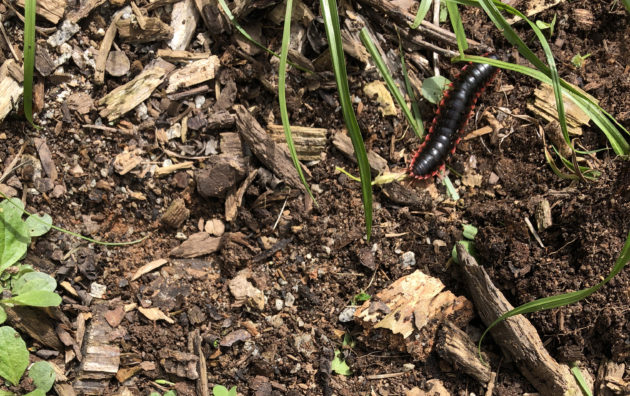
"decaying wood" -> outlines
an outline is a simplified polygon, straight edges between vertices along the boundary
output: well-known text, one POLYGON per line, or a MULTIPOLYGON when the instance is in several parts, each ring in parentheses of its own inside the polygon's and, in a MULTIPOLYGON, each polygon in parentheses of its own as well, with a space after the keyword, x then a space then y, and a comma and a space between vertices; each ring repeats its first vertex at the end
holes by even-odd
MULTIPOLYGON (((356 163, 356 159, 352 142, 350 137, 343 132, 336 132, 333 137, 333 146, 340 151, 350 159, 356 163)), ((381 173, 388 170, 387 160, 370 150, 367 154, 368 161, 373 174, 381 173)))
POLYGON ((186 206, 185 201, 181 198, 177 198, 171 202, 168 208, 162 216, 160 220, 163 225, 170 228, 176 229, 180 227, 188 218, 190 214, 190 210, 186 206))
POLYGON ((71 11, 67 14, 66 19, 73 23, 78 23, 82 19, 89 15, 90 12, 94 9, 105 3, 106 0, 88 0, 81 2, 81 4, 79 9, 71 11))
MULTIPOLYGON (((517 8, 527 16, 528 18, 541 12, 548 9, 553 7, 560 3, 566 0, 531 0, 529 1, 525 1, 526 7, 518 6, 514 6, 517 8)), ((521 20, 521 17, 515 16, 507 20, 509 24, 513 24, 521 20)))
POLYGON ((449 320, 461 327, 466 325, 473 316, 472 305, 464 296, 457 297, 448 290, 444 291, 445 285, 437 278, 431 277, 418 270, 411 274, 400 278, 377 294, 374 298, 364 303, 354 314, 355 320, 365 328, 366 343, 378 348, 390 348, 409 353, 417 359, 421 361, 425 360, 433 350, 439 325, 442 321, 449 320))
MULTIPOLYGON (((534 90, 535 98, 533 103, 528 103, 527 108, 531 111, 540 116, 549 122, 559 122, 558 117, 553 89, 549 84, 543 83, 540 88, 534 90)), ((588 125, 590 120, 589 116, 585 113, 569 98, 565 95, 563 95, 567 126, 568 132, 573 135, 582 135, 581 125, 588 125)), ((589 95, 589 97, 594 103, 598 103, 598 101, 589 95)))
POLYGON ((9 74, 9 63, 15 61, 11 60, 6 60, 0 68, 0 92, 2 93, 0 96, 0 123, 18 102, 22 93, 22 86, 9 74))
MULTIPOLYGON (((39 0, 36 4, 36 15, 40 16, 46 19, 55 25, 57 24, 64 14, 67 2, 64 0, 39 0)), ((18 0, 17 5, 23 8, 25 3, 25 0, 18 0)))
MULTIPOLYGON (((315 18, 315 16, 309 7, 299 0, 293 1, 292 16, 292 21, 300 21, 303 26, 308 26, 315 18)), ((278 25, 284 20, 286 6, 284 3, 280 3, 275 7, 267 14, 267 18, 275 24, 278 25)))
POLYGON ((3 307, 7 315, 7 319, 8 323, 41 344, 59 351, 63 351, 64 347, 55 330, 56 325, 55 321, 45 314, 41 308, 25 306, 19 306, 9 307, 5 305, 3 307))
POLYGON ((544 198, 536 204, 535 213, 536 222, 538 231, 541 232, 550 227, 553 223, 551 212, 551 208, 548 200, 544 198))
POLYGON ((479 360, 477 352, 477 347, 466 333, 450 322, 446 322, 440 329, 438 335, 439 339, 436 348, 441 357, 453 364, 456 371, 462 371, 471 376, 485 386, 491 379, 491 370, 479 360))
MULTIPOLYGON (((294 143, 298 158, 302 161, 309 161, 321 159, 321 153, 325 150, 327 129, 323 128, 319 128, 295 126, 291 126, 291 130, 294 143)), ((281 125, 270 124, 266 127, 270 130, 272 138, 278 143, 286 143, 283 126, 281 125)))
POLYGON ((195 0, 195 4, 198 10, 201 15, 211 37, 216 37, 230 31, 231 29, 231 25, 226 16, 222 12, 222 10, 217 0, 195 0))
POLYGON ((173 35, 171 40, 168 45, 173 50, 184 50, 188 47, 196 29, 199 18, 199 14, 196 8, 193 0, 182 0, 182 1, 174 5, 171 15, 171 23, 170 25, 173 30, 173 35))
POLYGON ((95 58, 95 65, 94 82, 97 84, 103 84, 105 75, 106 61, 110 50, 117 32, 117 23, 124 13, 128 12, 131 8, 125 7, 115 13, 102 41, 97 55, 95 58))
POLYGON ((220 65, 219 58, 215 55, 213 55, 208 58, 195 61, 177 70, 170 75, 168 81, 168 85, 166 89, 166 93, 172 93, 181 88, 187 88, 192 86, 209 80, 214 79, 220 65))
POLYGON ((222 244, 222 237, 213 237, 205 232, 200 232, 190 235, 189 239, 185 241, 179 246, 170 251, 169 255, 174 257, 189 258, 197 257, 213 253, 220 249, 222 244))
POLYGON ((131 1, 130 5, 131 5, 132 10, 137 20, 138 24, 141 29, 146 29, 147 21, 146 17, 136 4, 135 1, 131 1))
POLYGON ((244 143, 251 149, 253 154, 270 170, 271 170, 279 177, 287 182, 290 186, 303 190, 304 188, 295 169, 287 149, 280 145, 276 144, 247 109, 241 105, 235 105, 237 129, 244 143))
POLYGON ((99 113, 101 117, 106 117, 110 121, 115 120, 134 108, 148 98, 151 94, 164 80, 164 76, 174 68, 173 65, 160 59, 158 59, 148 66, 135 78, 129 82, 116 88, 98 101, 98 105, 104 107, 99 113))
POLYGON ((250 172, 250 173, 238 189, 234 189, 228 193, 225 202, 225 215, 226 221, 231 222, 236 218, 238 210, 242 202, 243 197, 245 192, 254 179, 257 174, 257 170, 255 170, 250 172))
POLYGON ((597 375, 597 396, 617 396, 630 394, 630 383, 622 379, 625 373, 625 364, 621 363, 616 363, 612 361, 606 360, 600 364, 597 375))
MULTIPOLYGON (((515 316, 499 323, 491 331, 492 337, 507 355, 516 363, 522 373, 543 396, 577 396, 582 394, 580 389, 568 367, 557 362, 550 356, 532 324, 524 316, 515 316)), ((464 278, 479 315, 484 323, 488 325, 501 315, 514 308, 493 284, 486 272, 466 250, 462 245, 458 243, 457 251, 464 278)))
POLYGON ((200 335, 199 329, 195 329, 194 331, 189 334, 189 350, 198 356, 198 366, 197 370, 199 374, 199 377, 196 382, 196 394, 199 396, 209 396, 208 385, 207 365, 204 352, 202 347, 203 339, 200 335))
POLYGON ((116 25, 120 39, 126 42, 133 43, 144 43, 171 39, 173 36, 173 29, 156 17, 148 17, 145 19, 146 25, 144 29, 142 29, 136 20, 129 19, 117 21, 116 25))
POLYGON ((195 53, 183 50, 158 49, 157 56, 169 62, 178 63, 188 63, 192 61, 200 60, 209 58, 212 54, 208 52, 195 53))

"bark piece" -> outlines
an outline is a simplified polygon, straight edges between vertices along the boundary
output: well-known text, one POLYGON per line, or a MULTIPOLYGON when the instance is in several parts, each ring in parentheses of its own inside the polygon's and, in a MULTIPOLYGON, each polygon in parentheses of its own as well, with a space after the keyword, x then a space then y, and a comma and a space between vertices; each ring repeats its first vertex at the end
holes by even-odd
POLYGON ((101 43, 98 53, 95 58, 95 65, 94 82, 99 85, 104 83, 106 63, 107 58, 117 32, 117 24, 123 14, 128 12, 131 8, 125 7, 115 13, 101 43))
POLYGON ((174 324, 175 322, 171 317, 167 315, 157 307, 153 307, 149 308, 138 307, 138 311, 149 320, 154 321, 163 320, 170 324, 174 324))
MULTIPOLYGON (((8 72, 2 73, 0 71, 0 92, 3 92, 0 96, 0 122, 4 119, 9 112, 13 109, 14 104, 17 104, 22 94, 22 88, 18 82, 10 76, 8 72)), ((5 61, 0 70, 7 70, 9 61, 5 61)))
POLYGON ((170 25, 173 31, 173 35, 171 40, 168 45, 173 50, 184 50, 188 47, 196 29, 199 17, 199 14, 196 8, 193 0, 183 0, 173 6, 170 25))
POLYGON ((170 75, 168 80, 168 84, 166 89, 166 93, 172 93, 181 88, 187 88, 200 83, 213 79, 220 65, 219 58, 215 55, 208 57, 210 58, 195 61, 177 70, 170 75))
POLYGON ((549 227, 553 224, 551 212, 551 208, 548 200, 543 198, 541 201, 536 204, 535 213, 536 222, 538 231, 541 232, 549 227))
POLYGON ((195 380, 199 378, 199 374, 197 370, 197 364, 199 359, 197 355, 190 353, 166 349, 160 351, 160 362, 166 372, 182 378, 187 378, 191 380, 195 380))
POLYGON ((56 181, 58 174, 54 162, 52 158, 52 154, 44 138, 34 138, 34 143, 39 156, 42 167, 49 179, 51 179, 53 182, 56 181))
MULTIPOLYGON (((108 311, 107 304, 103 302, 96 302, 91 305, 93 315, 92 319, 87 327, 85 337, 83 341, 85 354, 79 370, 78 378, 82 380, 88 379, 97 380, 103 380, 102 386, 105 387, 109 379, 117 373, 120 363, 120 351, 118 346, 113 344, 115 334, 114 330, 107 321, 105 315, 108 311)), ((74 385, 75 390, 81 393, 83 389, 76 383, 74 385)))
POLYGON ((460 326, 465 325, 473 316, 472 305, 464 296, 457 297, 449 291, 443 291, 445 285, 437 278, 431 277, 417 270, 411 274, 400 278, 377 294, 375 298, 365 302, 355 313, 355 321, 359 322, 366 330, 366 342, 376 347, 383 348, 383 340, 393 348, 397 350, 409 353, 417 359, 422 361, 426 359, 432 350, 436 339, 439 323, 448 319, 460 326))
POLYGON ((253 170, 247 177, 238 189, 231 191, 228 195, 225 201, 225 213, 226 221, 230 222, 235 219, 239 208, 242 202, 243 197, 245 192, 257 174, 257 170, 253 170))
POLYGON ((67 14, 66 19, 71 22, 75 24, 79 22, 82 19, 89 15, 90 12, 94 9, 105 3, 106 0, 88 0, 81 2, 81 4, 79 9, 71 11, 67 14))
POLYGON ((209 254, 218 251, 221 246, 222 238, 218 237, 211 237, 207 232, 200 232, 190 236, 190 237, 179 246, 172 250, 169 254, 171 256, 185 258, 193 258, 209 254))
MULTIPOLYGON (((568 367, 555 361, 546 350, 534 327, 523 315, 510 318, 497 324, 491 331, 493 338, 501 348, 505 354, 511 357, 523 374, 530 382, 543 396, 572 395, 580 395, 581 391, 568 367)), ((466 250, 462 245, 458 243, 457 250, 460 264, 466 284, 471 294, 479 315, 484 323, 488 325, 501 315, 514 308, 493 284, 486 272, 466 250)))
POLYGON ((75 111, 82 115, 89 113, 93 109, 94 105, 93 100, 89 94, 85 92, 75 92, 70 95, 66 100, 66 104, 69 110, 75 111))
MULTIPOLYGON (((311 161, 321 159, 321 153, 325 150, 327 129, 323 128, 317 128, 297 126, 291 126, 291 130, 293 137, 294 143, 298 157, 302 161, 311 161)), ((286 143, 283 126, 279 125, 269 124, 268 127, 274 140, 278 143, 286 143)))
POLYGON ((239 133, 245 144, 250 147, 253 153, 266 167, 274 172, 279 177, 283 179, 291 186, 299 189, 303 191, 304 189, 286 147, 275 143, 249 111, 243 105, 234 105, 237 115, 236 122, 239 133))
MULTIPOLYGON (((351 139, 349 136, 342 132, 336 132, 333 137, 333 145, 356 164, 356 159, 351 139)), ((373 173, 378 174, 388 170, 387 160, 372 151, 367 152, 368 161, 373 173)))
POLYGON ((171 39, 173 36, 173 29, 156 17, 147 17, 145 20, 146 24, 143 30, 139 25, 137 20, 128 19, 124 20, 117 20, 116 25, 120 39, 126 42, 133 43, 145 43, 171 39))
POLYGON ((247 164, 243 158, 236 158, 224 155, 210 157, 206 164, 206 168, 195 171, 195 177, 197 184, 197 190, 204 198, 220 198, 224 197, 230 189, 231 189, 245 177, 247 173, 247 164))
MULTIPOLYGON (((64 14, 66 6, 66 0, 39 0, 36 4, 36 15, 40 16, 46 19, 55 25, 60 21, 64 14)), ((25 3, 25 0, 18 0, 17 5, 23 8, 25 3)))
POLYGON ((239 307, 246 303, 250 306, 261 311, 264 309, 265 303, 265 297, 263 292, 255 287, 253 285, 248 279, 254 276, 251 270, 246 268, 246 269, 239 271, 233 279, 229 281, 228 286, 230 291, 236 300, 232 307, 239 307))
MULTIPOLYGON (((535 97, 533 103, 528 103, 527 108, 534 113, 540 116, 549 122, 559 122, 555 103, 555 99, 552 87, 548 84, 543 83, 534 93, 535 97)), ((573 135, 582 135, 582 131, 581 126, 589 124, 590 119, 587 114, 582 111, 571 99, 564 95, 563 98, 564 102, 567 125, 568 132, 573 135)), ((594 103, 598 103, 598 101, 585 93, 594 103)))
POLYGON ((623 380, 623 378, 625 371, 625 364, 621 363, 617 363, 608 360, 604 360, 599 367, 597 377, 597 395, 602 396, 609 396, 628 395, 630 392, 630 383, 623 380))
POLYGON ((162 216, 161 220, 160 220, 163 225, 170 228, 177 229, 187 220, 190 214, 190 210, 186 206, 185 202, 182 198, 178 198, 173 200, 166 211, 162 216))
POLYGON ((471 376, 485 386, 491 380, 491 372, 490 368, 482 363, 478 358, 477 347, 466 333, 450 322, 446 322, 439 330, 439 340, 437 344, 437 350, 441 357, 453 364, 457 372, 462 371, 471 376))
POLYGON ((196 382, 196 387, 197 395, 202 396, 209 396, 208 385, 207 365, 204 352, 203 351, 203 338, 201 337, 199 329, 195 329, 190 335, 189 337, 193 352, 198 356, 198 367, 199 377, 196 382))
POLYGON ((158 49, 157 56, 169 62, 178 63, 187 63, 191 61, 195 61, 200 60, 207 59, 212 55, 209 52, 195 53, 183 50, 158 49))
POLYGON ((63 351, 64 347, 55 330, 55 323, 51 318, 44 314, 41 308, 25 306, 16 306, 12 307, 4 306, 3 307, 7 315, 7 322, 17 329, 21 332, 27 334, 32 338, 41 344, 59 351, 63 351))
MULTIPOLYGON (((303 26, 308 26, 315 18, 315 16, 309 7, 299 0, 293 2, 292 14, 291 21, 300 21, 303 26)), ((285 4, 280 3, 275 7, 267 14, 267 18, 275 24, 278 25, 285 20, 284 19, 286 8, 285 4)))
POLYGON ((138 279, 143 275, 152 271, 168 263, 169 262, 165 259, 157 259, 146 264, 139 268, 132 277, 131 280, 133 281, 138 279))
POLYGON ((173 65, 162 60, 158 60, 149 66, 135 78, 129 82, 116 88, 98 101, 98 105, 103 107, 99 114, 111 121, 115 120, 131 110, 148 98, 151 94, 164 80, 164 76, 173 69, 173 65))

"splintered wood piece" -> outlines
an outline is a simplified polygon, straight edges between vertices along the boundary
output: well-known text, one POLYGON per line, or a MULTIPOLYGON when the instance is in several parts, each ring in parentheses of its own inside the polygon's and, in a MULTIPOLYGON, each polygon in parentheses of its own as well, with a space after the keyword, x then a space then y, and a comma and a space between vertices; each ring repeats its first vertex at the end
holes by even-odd
POLYGON ((90 12, 94 9, 105 3, 106 0, 87 0, 80 3, 79 9, 71 11, 67 14, 66 19, 71 22, 75 24, 79 22, 82 19, 89 15, 90 12))
POLYGON ((208 52, 195 53, 183 50, 158 49, 157 53, 157 57, 163 58, 167 61, 175 63, 189 63, 189 61, 193 61, 205 59, 209 58, 212 54, 208 52))
POLYGON ((138 311, 149 320, 154 321, 163 320, 170 324, 174 324, 175 322, 171 317, 167 315, 158 308, 154 307, 148 308, 138 307, 138 311))
POLYGON ((137 106, 149 97, 152 93, 164 80, 164 76, 173 69, 173 65, 165 61, 159 59, 148 66, 135 78, 127 83, 116 88, 98 101, 98 105, 104 107, 99 113, 101 117, 107 117, 108 121, 112 121, 120 117, 137 106))
MULTIPOLYGON (((36 15, 40 16, 46 19, 55 25, 57 24, 64 14, 67 2, 64 0, 39 0, 36 4, 36 15)), ((18 0, 17 5, 23 8, 25 3, 25 0, 18 0)))
MULTIPOLYGON (((105 317, 108 310, 107 303, 103 302, 96 302, 91 305, 92 312, 94 316, 87 327, 83 342, 85 354, 80 367, 78 377, 80 379, 96 379, 106 381, 102 384, 104 387, 107 381, 117 373, 120 363, 120 350, 118 346, 113 344, 113 337, 114 329, 110 326, 105 317)), ((76 386, 75 390, 80 391, 76 386)))
MULTIPOLYGON (((325 150, 327 129, 325 128, 317 128, 297 126, 291 126, 291 130, 295 147, 297 152, 298 158, 302 161, 309 161, 321 159, 320 155, 325 150)), ((285 144, 286 143, 283 125, 278 125, 270 124, 266 127, 270 130, 273 140, 277 143, 285 144)))
POLYGON ((265 131, 249 111, 243 105, 235 105, 237 129, 244 143, 249 146, 253 153, 267 168, 275 173, 279 178, 283 179, 291 186, 304 191, 304 188, 300 180, 286 147, 276 144, 270 136, 265 131))
POLYGON ((7 306, 3 306, 6 313, 8 323, 16 328, 21 332, 28 335, 41 344, 59 351, 63 351, 64 347, 60 339, 55 330, 56 323, 44 313, 42 309, 28 306, 17 306, 11 307, 7 306))
MULTIPOLYGON (((333 145, 347 157, 356 163, 356 159, 352 142, 349 136, 342 132, 336 132, 333 137, 333 145)), ((388 170, 387 160, 370 150, 367 154, 368 161, 374 174, 382 173, 388 170)))
POLYGON ((18 100, 20 99, 23 90, 19 83, 8 74, 3 75, 5 76, 0 75, 0 92, 2 93, 0 96, 0 122, 5 118, 8 113, 12 110, 15 104, 18 104, 18 100))
POLYGON ((198 356, 198 367, 199 377, 196 382, 196 387, 197 395, 202 396, 209 396, 208 385, 208 378, 207 365, 205 355, 203 351, 203 339, 200 334, 200 329, 196 329, 191 333, 189 335, 189 348, 192 352, 198 356))
POLYGON ((181 88, 187 88, 200 83, 213 79, 220 65, 219 58, 215 55, 213 55, 208 58, 195 61, 177 70, 170 75, 168 81, 168 85, 166 89, 166 93, 172 93, 181 88))
POLYGON ((144 265, 138 269, 132 277, 131 280, 133 281, 138 279, 143 275, 152 271, 168 263, 167 259, 158 259, 150 262, 144 265))
POLYGON ((173 30, 173 35, 171 40, 168 45, 173 50, 184 50, 188 47, 196 29, 199 18, 199 14, 193 0, 183 0, 173 6, 170 25, 173 30))
POLYGON ((147 17, 145 20, 145 28, 141 28, 137 21, 129 19, 116 21, 116 25, 120 39, 126 42, 133 43, 144 43, 171 39, 173 36, 173 29, 156 17, 147 17))
POLYGON ((222 237, 213 237, 205 232, 199 232, 192 235, 179 246, 171 250, 169 254, 170 256, 184 258, 192 258, 201 256, 216 252, 221 248, 222 242, 222 237))
MULTIPOLYGON (((527 103, 527 108, 534 113, 540 116, 549 122, 559 122, 558 117, 553 89, 549 84, 544 83, 533 93, 535 94, 534 103, 527 103)), ((563 95, 564 105, 568 132, 573 135, 582 135, 581 125, 588 125, 590 120, 589 116, 585 113, 570 99, 565 95, 563 95)), ((586 95, 597 104, 598 101, 586 93, 586 95)))
MULTIPOLYGON (((543 396, 572 395, 581 395, 581 391, 568 367, 555 361, 546 350, 534 326, 523 315, 512 317, 497 324, 491 331, 492 337, 501 348, 516 364, 522 373, 543 396)), ((488 325, 501 315, 514 308, 494 285, 483 267, 479 266, 476 261, 461 244, 457 244, 457 251, 464 278, 479 315, 484 323, 488 325)))
POLYGON ((190 214, 190 210, 186 206, 185 200, 181 198, 177 198, 171 202, 168 208, 162 216, 160 220, 163 225, 169 228, 177 229, 187 220, 190 214))
POLYGON ((437 278, 433 278, 418 270, 410 274, 400 278, 377 294, 374 298, 364 303, 354 314, 355 320, 361 324, 366 330, 367 342, 375 347, 383 347, 382 343, 385 338, 394 349, 409 353, 419 360, 424 361, 433 350, 439 324, 448 319, 461 326, 465 325, 473 317, 472 304, 463 296, 458 297, 449 291, 443 291, 445 285, 437 278))
POLYGON ((46 138, 34 138, 34 144, 39 156, 42 167, 46 174, 53 182, 56 181, 58 175, 56 167, 54 162, 52 158, 52 154, 46 142, 46 138))
MULTIPOLYGON (((516 7, 528 17, 538 14, 550 8, 554 7, 565 0, 535 0, 521 1, 518 6, 514 5, 515 1, 513 0, 506 3, 516 7)), ((515 16, 506 20, 509 24, 513 24, 521 20, 521 17, 515 16)))
POLYGON ((602 396, 609 396, 626 395, 630 393, 630 383, 623 380, 625 369, 625 364, 621 363, 617 363, 608 360, 604 360, 599 367, 597 375, 597 395, 602 396))
MULTIPOLYGON (((439 339, 436 348, 441 357, 453 364, 457 371, 461 370, 470 375, 485 386, 491 379, 491 372, 490 368, 482 363, 478 357, 477 348, 475 344, 466 333, 450 322, 446 322, 439 330, 439 339)), ((487 356, 483 357, 487 360, 487 356)))
POLYGON ((246 178, 238 189, 234 189, 228 193, 225 202, 225 215, 226 221, 230 222, 234 220, 238 212, 238 208, 241 206, 243 197, 245 192, 257 174, 257 170, 253 170, 246 178))
POLYGON ((102 41, 98 52, 95 58, 95 65, 94 82, 99 85, 104 83, 105 71, 107 58, 117 32, 117 23, 125 12, 126 12, 130 9, 126 7, 115 13, 102 41))

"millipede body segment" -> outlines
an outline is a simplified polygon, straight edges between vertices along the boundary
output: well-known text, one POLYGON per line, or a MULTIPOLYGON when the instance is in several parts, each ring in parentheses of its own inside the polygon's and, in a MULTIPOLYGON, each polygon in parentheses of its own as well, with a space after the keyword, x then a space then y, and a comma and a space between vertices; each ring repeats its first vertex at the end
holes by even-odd
MULTIPOLYGON (((459 77, 445 91, 434 118, 424 141, 415 154, 408 169, 409 176, 419 180, 426 179, 436 175, 444 169, 447 158, 455 151, 455 147, 459 142, 468 120, 474 109, 478 99, 493 78, 497 71, 496 67, 486 64, 474 63, 464 67, 459 77)), ((487 56, 492 59, 499 59, 495 54, 487 56)))

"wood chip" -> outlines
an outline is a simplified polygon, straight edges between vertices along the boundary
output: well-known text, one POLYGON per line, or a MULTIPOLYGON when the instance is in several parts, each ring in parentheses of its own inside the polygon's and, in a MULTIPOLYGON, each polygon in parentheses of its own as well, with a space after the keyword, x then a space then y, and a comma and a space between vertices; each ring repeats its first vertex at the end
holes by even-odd
POLYGON ((164 76, 173 69, 173 65, 160 59, 148 66, 135 78, 127 83, 116 88, 98 101, 98 105, 103 107, 99 114, 111 121, 115 120, 133 109, 149 97, 152 93, 164 80, 164 76))
MULTIPOLYGON (((347 157, 356 163, 356 159, 351 139, 348 135, 340 131, 334 134, 333 139, 333 145, 347 157)), ((387 160, 370 150, 367 154, 369 164, 374 174, 382 173, 388 170, 387 160)))
POLYGON ((106 0, 86 0, 81 2, 80 1, 80 6, 78 9, 70 11, 66 16, 67 20, 75 24, 79 22, 82 19, 89 15, 90 12, 94 9, 105 3, 106 0))
POLYGON ((46 142, 46 138, 34 138, 34 144, 39 156, 42 167, 47 176, 54 182, 56 181, 58 174, 54 162, 52 158, 52 154, 46 142))
POLYGON ((363 89, 365 95, 369 97, 374 99, 379 106, 379 110, 383 116, 397 116, 397 110, 392 97, 385 85, 382 81, 376 80, 365 85, 363 89))
POLYGON ((172 93, 181 88, 187 88, 200 83, 213 79, 220 65, 219 58, 215 55, 213 55, 208 58, 195 61, 183 67, 178 69, 169 76, 166 93, 172 93))
POLYGON ((464 326, 473 316, 472 305, 464 296, 456 297, 451 291, 443 291, 445 285, 437 278, 431 277, 417 270, 411 274, 400 278, 377 294, 375 298, 364 303, 354 314, 355 320, 365 327, 367 331, 366 343, 383 348, 382 342, 386 339, 392 348, 409 353, 417 359, 421 361, 425 360, 432 351, 436 338, 439 323, 448 319, 460 326, 464 326))
POLYGON ((190 161, 185 161, 180 163, 179 163, 157 168, 155 171, 155 175, 159 177, 171 174, 180 170, 186 169, 190 169, 194 168, 194 162, 190 161))
POLYGON ((170 25, 173 31, 173 35, 168 45, 172 50, 185 50, 188 46, 195 32, 199 18, 199 14, 193 0, 184 0, 174 4, 171 15, 171 23, 170 25))
POLYGON ((131 281, 134 281, 138 279, 143 275, 152 271, 168 263, 167 259, 163 259, 158 259, 150 262, 144 265, 137 270, 134 274, 131 279, 131 281))
POLYGON ((128 74, 130 70, 130 62, 127 56, 124 51, 111 51, 107 57, 105 69, 110 76, 118 77, 123 76, 128 74))
MULTIPOLYGON (((554 121, 559 123, 553 88, 548 84, 543 83, 534 93, 535 94, 534 103, 527 103, 527 108, 532 112, 550 122, 554 121)), ((563 96, 568 132, 573 135, 582 135, 581 125, 589 125, 590 118, 570 99, 565 95, 563 96)), ((583 93, 596 103, 599 102, 587 94, 583 93)))
POLYGON ((104 82, 106 63, 107 58, 117 32, 117 23, 124 13, 128 12, 129 8, 125 7, 114 14, 111 22, 104 36, 95 59, 95 65, 94 82, 99 85, 103 84, 104 82))
POLYGON ((236 300, 232 307, 239 307, 246 303, 253 308, 263 311, 265 304, 265 297, 263 292, 255 287, 253 285, 248 279, 254 276, 250 269, 245 269, 240 271, 233 279, 229 281, 228 286, 230 291, 236 300))
POLYGON ((17 104, 22 94, 23 89, 17 81, 9 75, 8 70, 9 64, 8 66, 9 61, 7 59, 0 68, 0 92, 3 92, 0 96, 0 122, 3 121, 6 116, 13 108, 14 104, 17 104), (4 70, 4 73, 1 71, 4 70))
POLYGON ((218 237, 211 237, 207 232, 200 232, 190 236, 188 240, 184 241, 181 245, 173 249, 168 255, 175 257, 190 258, 197 257, 213 253, 219 250, 222 244, 222 238, 218 237))
MULTIPOLYGON (((78 378, 83 379, 100 379, 105 380, 104 384, 117 373, 120 363, 120 349, 115 343, 112 336, 113 330, 105 318, 105 315, 108 310, 106 302, 94 302, 91 307, 93 317, 86 330, 86 334, 83 341, 85 354, 79 369, 78 378)), ((81 384, 74 383, 74 386, 76 391, 81 391, 81 384)))
POLYGON ((208 52, 195 53, 183 50, 158 49, 157 56, 169 62, 178 63, 184 63, 188 64, 191 60, 192 61, 207 59, 212 55, 208 52))
POLYGON ((149 320, 154 321, 163 320, 170 324, 174 324, 176 322, 172 318, 165 314, 158 308, 153 307, 149 308, 138 307, 138 311, 149 320))
POLYGON ((172 201, 168 208, 161 217, 160 222, 165 226, 169 228, 178 229, 188 218, 190 214, 190 210, 186 206, 185 200, 181 198, 177 198, 172 201))
MULTIPOLYGON (((291 126, 291 130, 294 143, 299 160, 304 161, 311 161, 321 159, 321 153, 325 150, 326 144, 326 137, 328 130, 325 128, 319 128, 296 126, 291 126)), ((270 131, 275 142, 279 144, 286 144, 286 140, 283 125, 268 124, 267 127, 270 131)))
MULTIPOLYGON (((451 363, 455 367, 476 379, 480 383, 485 386, 491 380, 491 371, 489 366, 485 365, 478 357, 477 346, 466 333, 450 322, 446 322, 439 330, 438 340, 436 348, 440 356, 451 363)), ((487 356, 484 356, 487 362, 487 356)))
POLYGON ((238 212, 238 208, 240 207, 245 192, 257 174, 257 170, 253 170, 247 177, 238 189, 230 192, 227 197, 225 201, 225 215, 226 221, 231 222, 236 218, 238 212))
MULTIPOLYGON (((50 22, 55 25, 60 21, 64 14, 67 2, 64 0, 38 0, 36 4, 36 15, 40 16, 46 19, 50 22)), ((25 0, 17 0, 17 5, 24 8, 25 0)))
POLYGON ((120 39, 126 42, 138 44, 172 39, 173 33, 173 29, 156 17, 147 17, 145 20, 145 25, 144 29, 139 25, 137 19, 117 20, 116 25, 120 39))

